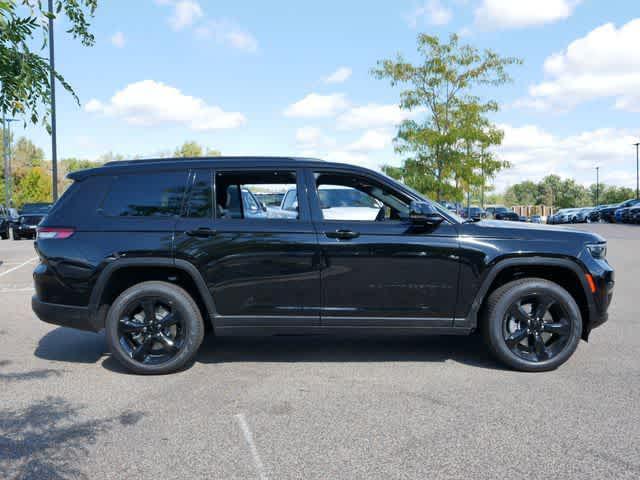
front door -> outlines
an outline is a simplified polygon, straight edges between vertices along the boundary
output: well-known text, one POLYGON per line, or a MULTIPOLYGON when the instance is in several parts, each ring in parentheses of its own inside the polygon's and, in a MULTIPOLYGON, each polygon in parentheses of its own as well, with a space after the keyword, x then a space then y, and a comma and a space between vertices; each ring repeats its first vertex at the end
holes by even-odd
POLYGON ((320 277, 317 250, 317 239, 310 218, 306 198, 297 203, 297 210, 285 216, 278 208, 268 207, 259 200, 261 194, 284 194, 288 191, 298 191, 299 173, 296 169, 269 171, 223 168, 216 170, 194 170, 192 183, 185 211, 176 228, 175 244, 176 258, 186 259, 197 266, 207 283, 216 307, 216 328, 241 327, 310 327, 319 325, 320 277))
POLYGON ((457 232, 455 225, 444 222, 439 226, 428 229, 416 229, 409 219, 410 197, 379 178, 333 170, 312 172, 310 183, 312 214, 317 228, 321 252, 322 311, 321 322, 322 326, 433 327, 449 327, 453 325, 459 273, 457 232))

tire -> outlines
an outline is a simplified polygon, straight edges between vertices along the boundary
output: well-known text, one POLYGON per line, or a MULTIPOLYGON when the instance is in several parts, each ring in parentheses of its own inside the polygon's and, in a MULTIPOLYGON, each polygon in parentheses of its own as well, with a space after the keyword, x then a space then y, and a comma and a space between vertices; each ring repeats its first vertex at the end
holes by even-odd
POLYGON ((183 369, 193 361, 203 339, 204 327, 202 316, 196 302, 184 289, 169 283, 157 281, 151 281, 137 284, 123 292, 114 302, 108 312, 105 324, 107 342, 114 358, 130 371, 139 374, 167 374, 183 369), (172 323, 167 327, 160 325, 171 317, 172 323), (165 311, 169 312, 164 317, 156 318, 165 311), (152 321, 146 320, 153 317, 152 321))
POLYGON ((484 339, 492 355, 500 361, 513 369, 529 372, 541 372, 555 369, 567 361, 575 351, 581 338, 582 324, 580 309, 571 294, 554 282, 537 278, 525 278, 508 283, 494 291, 487 300, 482 321, 482 327, 484 339), (550 307, 542 314, 543 321, 537 320, 538 315, 530 315, 536 305, 541 307, 547 302, 551 302, 550 307), (531 312, 527 312, 528 306, 527 302, 531 302, 531 312))
POLYGON ((0 234, 0 238, 3 240, 7 240, 9 238, 9 234, 7 233, 2 233, 4 234, 0 234))

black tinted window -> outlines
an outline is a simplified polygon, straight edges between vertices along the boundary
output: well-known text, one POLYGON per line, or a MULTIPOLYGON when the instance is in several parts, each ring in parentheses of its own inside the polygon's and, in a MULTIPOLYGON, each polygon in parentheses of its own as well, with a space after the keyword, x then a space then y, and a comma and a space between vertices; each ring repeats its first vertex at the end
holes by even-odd
POLYGON ((190 192, 186 216, 192 218, 211 218, 213 214, 213 208, 212 178, 210 170, 196 170, 194 174, 194 180, 190 192))
POLYGON ((109 192, 104 201, 103 210, 106 215, 112 216, 135 217, 168 216, 180 214, 187 178, 187 172, 160 172, 154 173, 120 175, 114 178, 109 192))

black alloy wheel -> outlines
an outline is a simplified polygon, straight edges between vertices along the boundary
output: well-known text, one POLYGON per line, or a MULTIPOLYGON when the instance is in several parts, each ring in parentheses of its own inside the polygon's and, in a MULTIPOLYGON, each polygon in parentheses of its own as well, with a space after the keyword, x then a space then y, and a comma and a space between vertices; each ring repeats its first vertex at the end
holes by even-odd
POLYGON ((106 338, 113 356, 117 360, 130 371, 141 374, 163 374, 177 371, 185 367, 193 360, 204 337, 204 325, 199 307, 191 296, 182 288, 174 284, 158 281, 149 281, 132 286, 119 295, 109 309, 105 323, 106 338))
POLYGON ((485 341, 490 351, 498 360, 515 369, 523 371, 545 371, 554 369, 568 360, 577 348, 582 332, 582 319, 580 309, 572 295, 559 285, 549 280, 537 278, 524 278, 504 284, 489 295, 483 312, 482 327, 485 341))
POLYGON ((549 360, 562 351, 567 344, 571 331, 571 325, 565 308, 550 295, 542 294, 533 294, 514 301, 504 317, 503 326, 503 335, 506 344, 513 353, 526 360, 536 362, 549 360))
POLYGON ((180 313, 173 308, 171 303, 159 297, 143 297, 134 299, 128 306, 118 324, 119 343, 132 359, 143 364, 158 364, 165 363, 176 355, 185 341, 186 326, 180 313))

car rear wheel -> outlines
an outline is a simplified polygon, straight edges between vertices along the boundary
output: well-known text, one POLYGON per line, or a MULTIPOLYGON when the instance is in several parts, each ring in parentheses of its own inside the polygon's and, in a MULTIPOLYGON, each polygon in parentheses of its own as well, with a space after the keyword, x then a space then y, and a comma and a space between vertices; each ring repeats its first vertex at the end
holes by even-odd
POLYGON ((139 374, 161 374, 172 373, 185 367, 193 360, 203 339, 204 327, 200 310, 191 296, 184 290, 176 285, 157 281, 151 281, 138 284, 126 290, 115 300, 108 313, 105 326, 107 341, 114 358, 129 370, 139 374))
POLYGON ((582 320, 580 310, 572 296, 559 285, 544 279, 528 278, 508 283, 493 292, 488 299, 483 320, 483 332, 485 340, 492 354, 499 360, 517 370, 534 372, 552 370, 566 362, 577 348, 582 333, 582 320))

